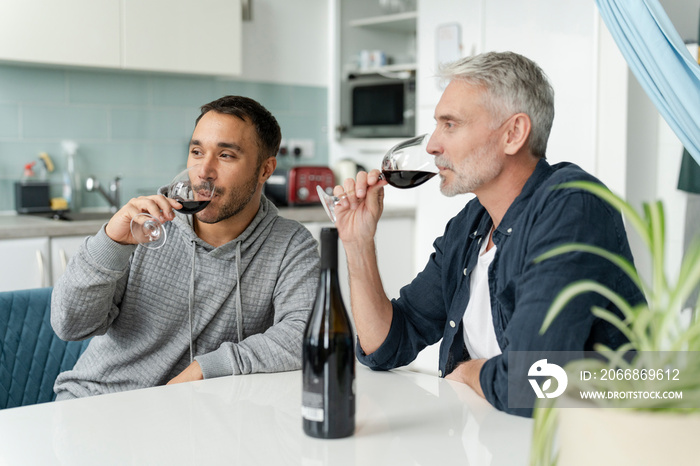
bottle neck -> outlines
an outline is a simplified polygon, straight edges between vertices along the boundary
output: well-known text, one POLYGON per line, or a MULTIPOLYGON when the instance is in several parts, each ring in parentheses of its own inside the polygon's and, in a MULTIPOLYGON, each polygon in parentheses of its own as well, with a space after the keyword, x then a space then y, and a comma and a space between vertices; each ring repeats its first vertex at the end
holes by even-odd
POLYGON ((337 245, 332 245, 328 248, 326 244, 322 249, 321 260, 321 271, 333 271, 337 270, 338 261, 337 254, 337 245))
POLYGON ((323 229, 321 236, 321 270, 324 271, 328 270, 333 271, 337 270, 338 260, 338 241, 337 230, 333 229, 323 229))

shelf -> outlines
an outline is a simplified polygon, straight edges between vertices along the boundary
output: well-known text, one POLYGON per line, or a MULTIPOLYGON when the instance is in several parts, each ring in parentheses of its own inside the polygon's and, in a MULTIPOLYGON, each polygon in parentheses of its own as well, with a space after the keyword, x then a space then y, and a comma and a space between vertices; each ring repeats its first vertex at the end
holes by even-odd
POLYGON ((400 78, 402 73, 408 73, 409 75, 415 73, 417 66, 415 63, 401 63, 399 64, 393 64, 380 67, 363 70, 354 70, 349 72, 349 74, 360 76, 379 74, 384 76, 400 78), (397 76, 390 76, 395 75, 397 76))
POLYGON ((416 33, 417 11, 407 12, 353 20, 349 22, 350 27, 367 28, 376 30, 406 33, 416 33))

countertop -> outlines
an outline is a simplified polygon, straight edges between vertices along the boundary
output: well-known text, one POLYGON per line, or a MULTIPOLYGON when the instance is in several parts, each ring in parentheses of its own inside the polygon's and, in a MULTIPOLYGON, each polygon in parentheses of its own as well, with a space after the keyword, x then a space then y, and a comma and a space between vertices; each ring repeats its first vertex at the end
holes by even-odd
MULTIPOLYGON (((80 214, 86 219, 69 221, 52 219, 47 216, 34 215, 0 214, 0 240, 39 237, 58 237, 63 236, 94 235, 111 216, 110 212, 89 212, 80 214)), ((305 223, 330 223, 325 211, 319 206, 306 206, 302 207, 285 207, 279 208, 281 216, 305 223)), ((414 218, 416 209, 409 207, 385 207, 382 218, 414 218)))

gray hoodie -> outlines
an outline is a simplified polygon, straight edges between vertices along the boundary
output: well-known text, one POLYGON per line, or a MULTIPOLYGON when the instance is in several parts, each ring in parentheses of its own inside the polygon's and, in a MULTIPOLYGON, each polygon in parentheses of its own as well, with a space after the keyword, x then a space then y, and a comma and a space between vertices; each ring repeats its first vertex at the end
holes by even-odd
POLYGON ((201 367, 205 378, 227 375, 292 370, 301 368, 302 334, 315 297, 319 270, 318 244, 301 224, 278 216, 276 207, 263 196, 259 210, 252 222, 238 238, 216 249, 197 237, 191 226, 191 217, 177 214, 175 220, 166 223, 167 241, 162 248, 154 250, 115 243, 102 231, 86 240, 55 287, 52 298, 51 323, 57 335, 64 340, 79 340, 95 336, 73 369, 59 375, 54 386, 58 400, 147 387, 164 384, 189 366, 193 355, 201 367))

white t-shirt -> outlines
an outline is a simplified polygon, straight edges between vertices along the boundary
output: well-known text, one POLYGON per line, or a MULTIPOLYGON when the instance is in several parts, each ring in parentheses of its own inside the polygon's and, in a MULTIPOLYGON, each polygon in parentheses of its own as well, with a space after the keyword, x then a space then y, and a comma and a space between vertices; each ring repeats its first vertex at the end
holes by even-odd
POLYGON ((489 359, 502 353, 497 341, 493 324, 488 278, 488 270, 497 250, 495 244, 489 251, 485 251, 488 242, 487 238, 481 246, 477 263, 470 275, 470 298, 463 317, 464 341, 472 359, 489 359))

